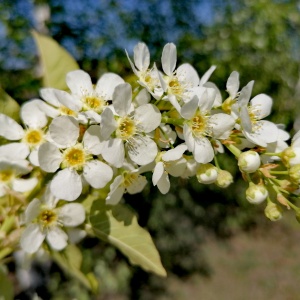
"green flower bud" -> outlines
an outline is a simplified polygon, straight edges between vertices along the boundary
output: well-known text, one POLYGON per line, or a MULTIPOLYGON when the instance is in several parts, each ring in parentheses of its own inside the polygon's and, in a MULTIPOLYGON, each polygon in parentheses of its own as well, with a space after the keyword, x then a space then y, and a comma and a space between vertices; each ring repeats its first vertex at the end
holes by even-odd
POLYGON ((276 221, 281 219, 282 217, 282 210, 279 206, 272 202, 269 202, 266 207, 264 213, 265 211, 265 216, 271 220, 272 221, 276 221))
POLYGON ((300 164, 300 147, 288 147, 282 152, 281 157, 282 161, 285 165, 287 167, 294 166, 298 164, 300 164))
POLYGON ((241 171, 248 173, 252 173, 254 172, 260 167, 261 163, 259 154, 257 152, 253 151, 249 150, 251 151, 247 151, 240 154, 238 158, 238 165, 241 171))
POLYGON ((264 185, 258 185, 251 183, 250 184, 247 190, 246 191, 246 199, 252 204, 259 204, 263 202, 267 197, 268 195, 268 191, 264 185))
POLYGON ((222 188, 225 188, 229 186, 233 181, 233 177, 230 172, 229 172, 225 170, 220 170, 219 169, 218 174, 215 184, 216 182, 216 185, 222 188))
POLYGON ((289 171, 289 175, 292 182, 296 184, 300 184, 300 164, 299 164, 292 166, 289 171))
POLYGON ((199 182, 205 184, 209 184, 214 183, 217 179, 218 173, 218 169, 214 166, 212 164, 208 163, 209 164, 201 164, 198 169, 197 171, 197 175, 196 175, 199 182))

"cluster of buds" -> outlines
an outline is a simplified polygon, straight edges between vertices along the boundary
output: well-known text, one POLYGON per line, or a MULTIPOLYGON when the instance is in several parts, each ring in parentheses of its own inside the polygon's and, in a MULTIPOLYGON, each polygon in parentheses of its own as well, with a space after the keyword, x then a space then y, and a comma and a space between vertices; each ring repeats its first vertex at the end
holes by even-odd
POLYGON ((161 59, 162 70, 158 70, 155 63, 151 68, 149 51, 145 43, 138 43, 134 49, 134 61, 127 55, 134 74, 139 78, 133 87, 115 73, 104 73, 94 86, 88 74, 81 69, 67 73, 66 80, 69 91, 64 91, 52 88, 41 88, 40 99, 29 100, 21 108, 21 125, 6 115, 0 113, 0 135, 5 142, 0 148, 0 191, 2 220, 17 212, 19 226, 24 227, 20 240, 21 248, 30 253, 36 252, 45 241, 55 250, 63 249, 71 238, 84 236, 81 229, 89 212, 85 210, 80 200, 82 195, 87 195, 93 189, 104 191, 106 204, 117 205, 125 193, 133 194, 141 192, 147 184, 145 173, 152 173, 152 184, 163 194, 169 193, 170 185, 169 176, 187 178, 195 176, 201 184, 213 184, 225 188, 233 182, 233 176, 226 170, 221 169, 218 154, 226 152, 234 155, 243 177, 249 184, 245 198, 251 203, 258 204, 266 201, 265 215, 273 221, 282 217, 282 207, 292 208, 299 215, 299 209, 294 202, 300 182, 300 133, 295 134, 290 147, 286 142, 291 136, 279 126, 263 119, 271 113, 272 99, 263 93, 251 98, 253 80, 240 90, 238 72, 231 73, 227 81, 226 90, 229 95, 224 102, 218 87, 208 80, 216 67, 211 67, 201 78, 193 67, 186 63, 176 68, 177 54, 175 45, 171 43, 164 46, 161 59))

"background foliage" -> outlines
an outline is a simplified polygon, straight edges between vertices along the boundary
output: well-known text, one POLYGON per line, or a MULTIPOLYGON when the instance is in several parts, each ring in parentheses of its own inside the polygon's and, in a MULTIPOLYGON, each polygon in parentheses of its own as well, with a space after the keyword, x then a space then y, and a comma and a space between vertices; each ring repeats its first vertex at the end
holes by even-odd
MULTIPOLYGON (((135 80, 123 49, 131 53, 136 42, 143 41, 149 46, 153 62, 160 63, 160 55, 165 42, 175 42, 178 50, 178 63, 189 62, 202 74, 213 64, 218 66, 211 79, 224 91, 226 80, 233 70, 239 71, 241 78, 241 87, 254 78, 254 94, 267 93, 274 99, 274 111, 272 121, 287 124, 287 129, 299 129, 299 97, 300 93, 299 70, 299 34, 300 26, 299 1, 270 0, 182 1, 175 0, 125 1, 118 0, 102 1, 56 0, 42 1, 19 0, 13 1, 3 0, 0 5, 0 87, 20 103, 38 96, 38 90, 41 85, 41 71, 38 66, 37 50, 30 33, 33 28, 52 37, 69 51, 82 69, 89 73, 94 81, 106 71, 116 72, 130 81, 135 80)), ((241 179, 236 177, 234 185, 224 191, 214 186, 204 186, 195 181, 174 180, 171 192, 165 196, 160 195, 154 188, 150 187, 141 194, 124 199, 138 212, 140 225, 148 227, 162 257, 162 261, 169 274, 184 277, 197 272, 209 276, 210 269, 199 249, 208 231, 224 238, 241 228, 246 230, 257 222, 252 211, 258 211, 246 203, 243 194, 245 187, 241 179)), ((101 285, 101 297, 105 298, 114 293, 120 293, 132 299, 149 299, 165 291, 164 281, 137 268, 130 267, 120 253, 113 248, 99 243, 92 239, 87 239, 81 244, 84 254, 83 268, 94 271, 101 285)), ((81 293, 83 299, 90 299, 89 292, 66 277, 55 263, 36 262, 35 273, 45 269, 44 279, 27 291, 18 290, 25 297, 36 291, 44 298, 65 299, 81 293), (61 282, 65 288, 56 289, 61 282)), ((224 156, 223 167, 236 175, 235 162, 224 156)), ((12 262, 10 270, 15 268, 12 262)))

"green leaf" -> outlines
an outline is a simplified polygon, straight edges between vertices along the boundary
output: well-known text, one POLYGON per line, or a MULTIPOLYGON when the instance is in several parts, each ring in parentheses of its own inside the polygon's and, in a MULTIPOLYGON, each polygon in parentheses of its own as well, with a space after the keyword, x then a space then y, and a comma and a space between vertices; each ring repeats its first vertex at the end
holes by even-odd
POLYGON ((79 69, 79 67, 77 63, 71 55, 62 47, 54 40, 50 37, 45 36, 34 31, 33 30, 32 34, 36 43, 38 47, 39 52, 42 66, 43 70, 43 86, 50 87, 63 90, 67 90, 67 86, 65 81, 66 75, 68 72, 79 69))
POLYGON ((59 252, 52 251, 52 257, 56 262, 65 272, 74 277, 78 280, 87 288, 91 290, 95 293, 98 291, 98 283, 95 277, 92 273, 85 274, 80 270, 82 262, 82 255, 80 250, 74 245, 70 244, 63 251, 59 252))
POLYGON ((6 270, 5 270, 4 266, 0 266, 0 300, 12 300, 14 297, 14 292, 12 282, 8 279, 6 270))
POLYGON ((20 107, 18 103, 12 98, 2 89, 0 87, 0 113, 2 113, 12 118, 18 122, 20 119, 19 115, 20 107))
POLYGON ((166 272, 161 263, 160 257, 149 233, 143 228, 139 226, 135 214, 127 207, 123 205, 109 206, 105 206, 104 201, 98 200, 93 203, 90 220, 95 235, 99 238, 110 243, 119 249, 123 254, 127 256, 130 262, 141 267, 145 270, 156 274, 160 276, 166 276, 166 272))

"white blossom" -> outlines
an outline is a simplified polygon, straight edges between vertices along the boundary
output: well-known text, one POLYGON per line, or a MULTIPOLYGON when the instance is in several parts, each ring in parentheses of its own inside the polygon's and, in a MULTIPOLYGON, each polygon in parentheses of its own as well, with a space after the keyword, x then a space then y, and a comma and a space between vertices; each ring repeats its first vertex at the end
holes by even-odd
POLYGON ((131 160, 139 165, 145 165, 151 162, 155 159, 157 152, 157 146, 149 134, 157 128, 161 121, 161 115, 157 107, 151 104, 144 104, 135 109, 131 106, 132 98, 131 86, 126 83, 117 86, 113 95, 113 106, 117 115, 115 116, 109 108, 104 111, 102 116, 101 133, 104 139, 107 139, 103 143, 103 149, 101 153, 104 159, 115 167, 122 167, 125 157, 125 153, 128 153, 128 155, 131 160))
POLYGON ((25 212, 25 221, 26 227, 22 234, 20 243, 23 250, 29 253, 33 253, 37 252, 45 239, 51 248, 59 251, 63 249, 67 246, 68 236, 63 229, 71 227, 75 227, 83 223, 85 219, 85 212, 83 206, 79 203, 69 203, 56 207, 59 199, 55 197, 47 190, 42 201, 36 198, 30 202, 25 212))
POLYGON ((48 142, 42 145, 39 150, 39 159, 41 168, 45 171, 50 173, 59 170, 52 180, 50 187, 52 193, 57 197, 65 200, 72 201, 78 198, 82 191, 82 176, 93 188, 103 188, 112 178, 113 172, 110 166, 98 159, 94 159, 93 155, 100 155, 102 148, 100 133, 100 127, 97 125, 93 125, 88 128, 84 134, 82 142, 78 142, 80 131, 78 121, 72 117, 66 116, 59 116, 53 120, 49 128, 49 133, 54 143, 48 142))

